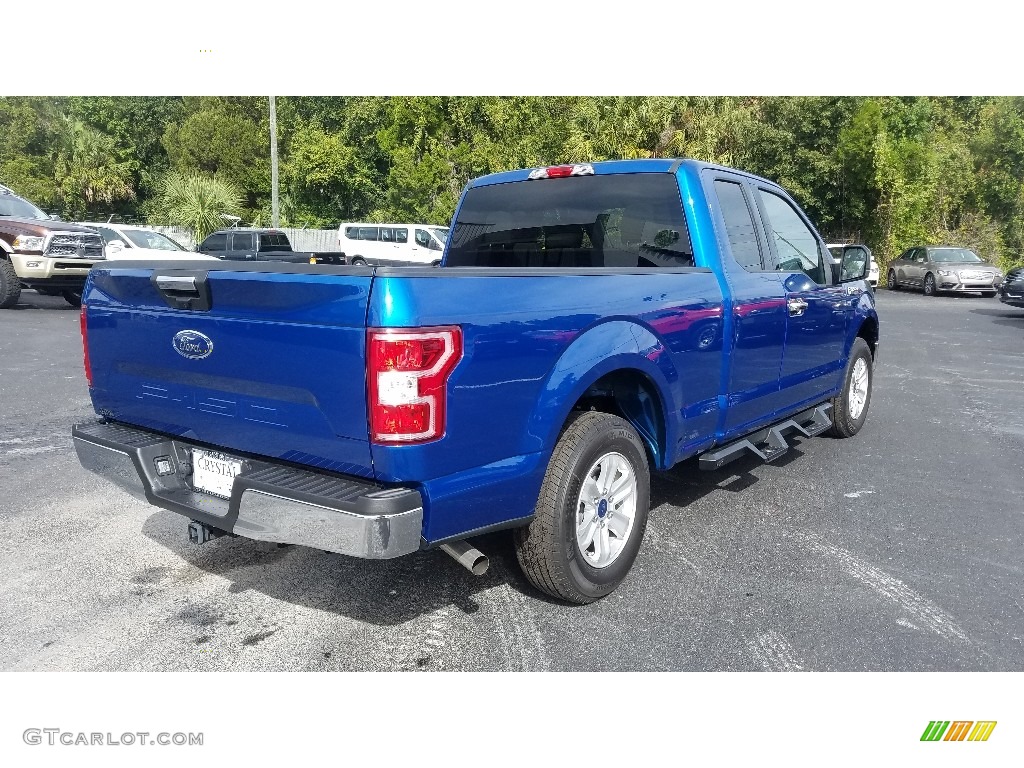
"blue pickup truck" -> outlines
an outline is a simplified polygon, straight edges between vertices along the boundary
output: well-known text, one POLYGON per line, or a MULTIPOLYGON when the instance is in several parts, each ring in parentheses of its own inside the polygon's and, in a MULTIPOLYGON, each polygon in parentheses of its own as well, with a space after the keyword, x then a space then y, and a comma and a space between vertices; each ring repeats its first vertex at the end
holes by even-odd
POLYGON ((533 585, 559 599, 584 605, 608 594, 627 576, 640 548, 649 509, 650 475, 697 456, 693 468, 714 469, 745 453, 770 461, 786 451, 791 435, 851 437, 866 420, 880 329, 864 261, 834 262, 808 217, 779 185, 743 172, 692 160, 652 159, 518 170, 481 177, 469 183, 459 202, 441 268, 335 266, 275 263, 113 263, 97 265, 89 275, 81 311, 86 373, 97 420, 72 428, 80 463, 149 502, 188 517, 190 538, 199 544, 222 534, 306 546, 363 558, 391 558, 439 546, 477 574, 487 561, 466 539, 487 532, 511 528, 521 566, 533 585))

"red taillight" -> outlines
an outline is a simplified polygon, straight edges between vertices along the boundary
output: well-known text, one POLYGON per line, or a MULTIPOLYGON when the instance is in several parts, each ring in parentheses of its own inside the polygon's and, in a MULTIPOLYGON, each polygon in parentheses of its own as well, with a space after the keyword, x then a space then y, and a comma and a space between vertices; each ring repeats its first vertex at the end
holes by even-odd
POLYGON ((80 321, 80 325, 83 347, 84 363, 84 367, 87 384, 91 389, 93 382, 88 342, 88 334, 86 312, 86 305, 81 305, 80 321))
POLYGON ((368 329, 367 370, 371 440, 380 443, 420 443, 440 438, 445 433, 446 394, 447 379, 462 357, 462 337, 460 328, 453 326, 417 329, 368 329))

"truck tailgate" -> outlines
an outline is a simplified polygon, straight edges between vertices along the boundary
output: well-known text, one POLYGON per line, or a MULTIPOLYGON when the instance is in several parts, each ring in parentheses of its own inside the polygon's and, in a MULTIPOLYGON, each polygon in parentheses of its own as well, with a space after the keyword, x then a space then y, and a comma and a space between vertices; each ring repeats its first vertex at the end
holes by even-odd
POLYGON ((372 274, 294 265, 283 271, 270 264, 221 265, 195 269, 148 267, 124 263, 94 269, 83 298, 93 379, 92 398, 97 412, 108 418, 235 451, 262 455, 345 473, 372 477, 367 427, 364 360, 366 314, 372 274))

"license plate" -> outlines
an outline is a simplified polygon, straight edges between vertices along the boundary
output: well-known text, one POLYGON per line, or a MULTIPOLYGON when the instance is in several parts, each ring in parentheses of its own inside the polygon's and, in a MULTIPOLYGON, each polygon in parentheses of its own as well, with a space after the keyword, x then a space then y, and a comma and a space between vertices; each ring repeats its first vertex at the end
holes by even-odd
POLYGON ((193 474, 192 481, 194 489, 225 498, 230 498, 235 476, 242 472, 242 462, 222 454, 193 448, 193 474))

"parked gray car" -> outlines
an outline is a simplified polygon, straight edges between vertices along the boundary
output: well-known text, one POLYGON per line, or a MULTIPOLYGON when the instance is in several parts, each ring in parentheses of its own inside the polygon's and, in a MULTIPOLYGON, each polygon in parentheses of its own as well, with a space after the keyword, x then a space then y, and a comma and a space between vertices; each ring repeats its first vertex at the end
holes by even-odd
POLYGON ((908 249, 897 259, 890 263, 887 274, 887 286, 893 290, 905 288, 921 289, 928 296, 934 296, 941 292, 962 293, 967 292, 982 293, 990 297, 995 295, 1003 279, 1003 273, 995 266, 985 261, 974 252, 965 248, 949 246, 922 246, 908 249))

